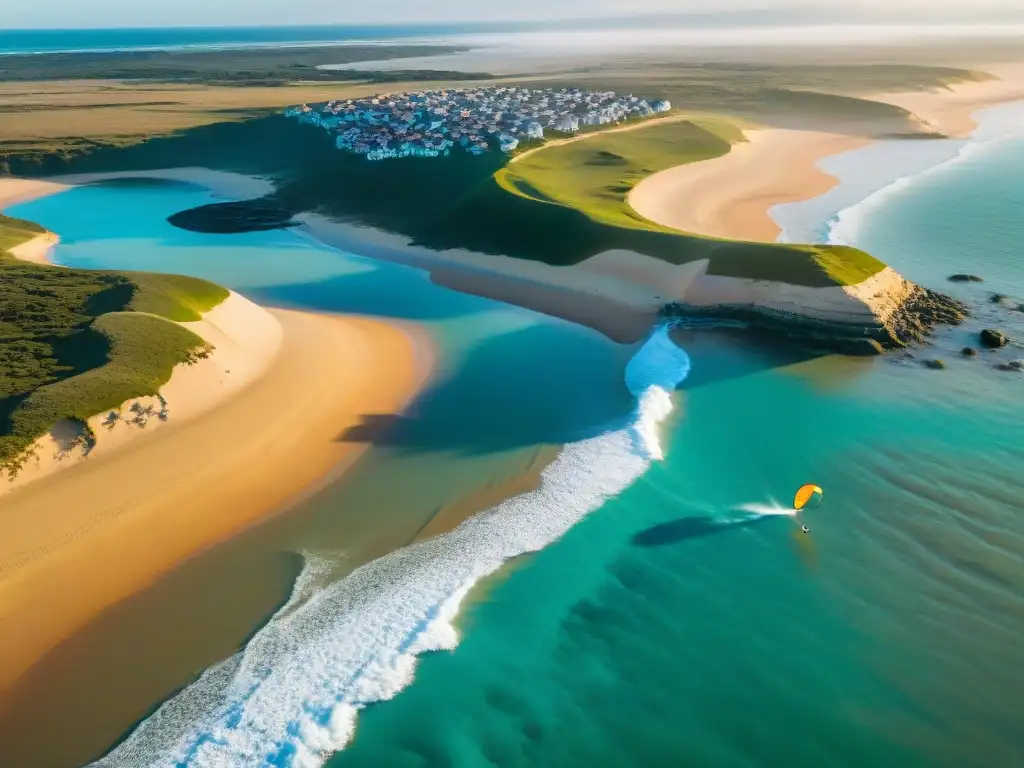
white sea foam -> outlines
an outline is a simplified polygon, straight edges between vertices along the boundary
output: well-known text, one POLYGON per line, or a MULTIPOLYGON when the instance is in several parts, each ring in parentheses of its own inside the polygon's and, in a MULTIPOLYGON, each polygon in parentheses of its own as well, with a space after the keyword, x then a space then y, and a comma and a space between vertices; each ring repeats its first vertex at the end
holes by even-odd
POLYGON ((459 638, 452 622, 471 587, 512 557, 540 549, 559 538, 580 519, 631 484, 663 453, 657 430, 672 408, 670 394, 689 374, 690 358, 670 340, 667 325, 656 329, 626 367, 626 385, 638 400, 632 423, 570 445, 543 471, 539 489, 513 498, 462 523, 454 531, 395 552, 365 565, 327 588, 315 588, 326 565, 311 555, 289 601, 238 655, 208 670, 202 677, 164 705, 108 756, 93 764, 104 768, 141 766, 274 766, 315 767, 348 744, 354 734, 357 714, 365 705, 391 698, 412 681, 419 653, 456 647, 459 638))
POLYGON ((818 164, 822 170, 840 179, 840 183, 818 197, 798 202, 773 206, 769 213, 780 228, 779 242, 826 242, 840 244, 854 244, 861 238, 864 222, 877 210, 907 189, 978 153, 994 149, 1002 142, 1021 136, 1024 123, 1024 102, 1016 102, 982 109, 974 115, 979 124, 969 139, 949 139, 918 141, 883 139, 866 146, 823 159, 818 164))
POLYGON ((855 245, 865 222, 876 211, 907 190, 930 179, 934 176, 946 172, 951 168, 978 155, 997 149, 1008 140, 1019 139, 1021 135, 1020 128, 1015 126, 989 132, 979 132, 973 140, 957 142, 952 148, 952 154, 922 170, 901 176, 875 191, 856 203, 841 210, 827 221, 825 231, 825 242, 840 245, 855 245))
POLYGON ((759 516, 770 516, 775 515, 792 516, 796 516, 797 510, 791 507, 787 507, 780 505, 772 500, 769 504, 755 502, 742 504, 735 508, 750 515, 759 516))

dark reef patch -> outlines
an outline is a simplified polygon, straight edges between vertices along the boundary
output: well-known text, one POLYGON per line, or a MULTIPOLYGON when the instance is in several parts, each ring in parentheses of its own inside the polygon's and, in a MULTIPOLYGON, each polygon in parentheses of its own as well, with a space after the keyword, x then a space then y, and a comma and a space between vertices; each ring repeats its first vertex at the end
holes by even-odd
POLYGON ((265 199, 257 199, 248 201, 217 203, 181 211, 170 216, 167 220, 173 226, 190 231, 215 234, 233 234, 281 229, 297 226, 298 222, 293 220, 293 212, 265 199))

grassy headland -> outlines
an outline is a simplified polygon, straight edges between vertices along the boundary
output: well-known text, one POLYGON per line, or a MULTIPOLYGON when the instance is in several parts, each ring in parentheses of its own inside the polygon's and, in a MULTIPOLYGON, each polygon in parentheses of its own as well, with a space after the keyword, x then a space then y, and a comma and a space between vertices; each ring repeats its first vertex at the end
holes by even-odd
POLYGON ((658 122, 615 134, 594 134, 583 140, 544 148, 510 165, 497 151, 476 157, 459 152, 446 159, 414 158, 374 163, 337 149, 324 131, 276 115, 241 123, 210 126, 128 148, 97 151, 65 164, 52 157, 40 170, 45 173, 157 168, 191 164, 275 178, 278 191, 258 201, 216 204, 176 215, 172 223, 191 229, 224 232, 266 227, 268 221, 286 225, 292 215, 310 211, 404 235, 418 245, 438 250, 457 248, 569 266, 609 249, 631 250, 676 264, 709 258, 712 273, 757 279, 777 279, 801 285, 822 286, 858 282, 885 266, 864 253, 850 248, 735 242, 681 233, 642 219, 625 203, 629 190, 645 175, 675 165, 724 154, 742 134, 733 122, 705 116, 671 122, 658 122))
MULTIPOLYGON (((128 399, 155 394, 169 379, 175 365, 197 361, 212 351, 203 339, 175 322, 195 320, 229 296, 226 290, 205 281, 182 276, 63 269, 21 262, 0 250, 0 472, 16 473, 28 458, 30 445, 64 418, 82 425, 84 445, 91 439, 83 425, 90 416, 116 408, 128 399)), ((0 220, 0 245, 6 250, 40 233, 42 229, 31 223, 3 216, 0 220)))

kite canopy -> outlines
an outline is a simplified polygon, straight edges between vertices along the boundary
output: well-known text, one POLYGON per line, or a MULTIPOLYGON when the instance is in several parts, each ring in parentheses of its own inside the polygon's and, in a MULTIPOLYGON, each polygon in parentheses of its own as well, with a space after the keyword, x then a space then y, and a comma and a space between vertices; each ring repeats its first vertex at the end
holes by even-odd
POLYGON ((800 487, 795 494, 793 505, 795 510, 799 511, 805 508, 808 503, 813 501, 813 507, 820 506, 823 494, 822 489, 815 485, 811 484, 807 484, 800 487))

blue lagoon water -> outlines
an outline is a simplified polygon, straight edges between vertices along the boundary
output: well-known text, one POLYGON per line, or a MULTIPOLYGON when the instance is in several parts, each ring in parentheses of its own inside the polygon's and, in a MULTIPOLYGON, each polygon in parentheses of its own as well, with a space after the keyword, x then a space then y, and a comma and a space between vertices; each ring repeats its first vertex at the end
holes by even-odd
MULTIPOLYGON (((988 301, 988 290, 1024 299, 1019 243, 1024 242, 1024 140, 1005 139, 911 178, 814 224, 821 233, 868 248, 912 279, 970 300, 975 316, 909 358, 798 360, 721 330, 689 329, 654 333, 641 348, 620 348, 571 325, 435 287, 418 272, 342 254, 287 232, 217 237, 180 232, 162 219, 210 198, 188 185, 104 186, 79 189, 9 210, 63 233, 56 260, 67 265, 183 271, 216 279, 270 304, 375 314, 424 322, 441 347, 441 376, 413 409, 424 421, 393 444, 373 448, 360 491, 344 484, 311 501, 309 514, 341 519, 394 484, 423 485, 430 505, 473 488, 442 478, 480 470, 496 458, 566 443, 537 490, 510 500, 456 530, 337 576, 324 552, 341 545, 337 528, 321 524, 294 533, 308 560, 288 604, 236 655, 167 703, 104 761, 104 765, 317 765, 346 766, 878 766, 1004 766, 1024 760, 1019 694, 1024 688, 1024 503, 1024 375, 996 370, 995 363, 1024 356, 1019 346, 962 359, 957 352, 990 324, 1024 339, 1024 313, 988 301), (770 513, 805 481, 824 487, 824 505, 805 517, 813 535, 802 535, 788 516, 770 513), (982 285, 947 284, 946 275, 965 270, 987 278, 982 285), (927 357, 944 357, 947 370, 925 369, 927 357)), ((417 502, 410 492, 381 507, 385 524, 417 502)))
POLYGON ((303 26, 143 28, 85 29, 0 30, 0 55, 63 52, 96 52, 149 50, 232 49, 252 47, 275 47, 356 43, 362 44, 383 41, 412 41, 418 38, 433 37, 479 28, 478 26, 454 25, 308 25, 303 26))

